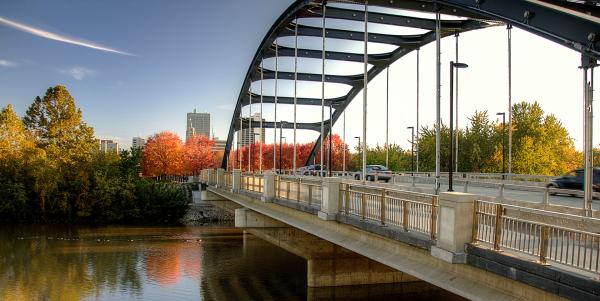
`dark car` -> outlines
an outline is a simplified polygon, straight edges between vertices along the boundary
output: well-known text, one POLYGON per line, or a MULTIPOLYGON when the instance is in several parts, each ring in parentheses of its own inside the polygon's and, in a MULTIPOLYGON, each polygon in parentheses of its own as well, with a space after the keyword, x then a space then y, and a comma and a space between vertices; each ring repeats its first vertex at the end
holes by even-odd
MULTIPOLYGON (((384 166, 380 165, 367 165, 366 168, 366 180, 370 181, 381 180, 386 181, 384 182, 389 182, 392 176, 392 172, 384 166)), ((360 180, 361 176, 360 172, 354 175, 356 180, 360 180)))
POLYGON ((301 172, 302 175, 307 176, 316 176, 321 175, 326 176, 327 166, 323 166, 318 164, 313 164, 315 165, 310 165, 303 167, 300 168, 301 172))
MULTIPOLYGON (((584 169, 577 169, 569 172, 562 176, 552 180, 546 187, 551 188, 565 189, 572 190, 584 190, 584 169)), ((593 191, 600 191, 600 168, 593 168, 593 191)), ((550 193, 554 195, 557 193, 556 192, 550 193)))

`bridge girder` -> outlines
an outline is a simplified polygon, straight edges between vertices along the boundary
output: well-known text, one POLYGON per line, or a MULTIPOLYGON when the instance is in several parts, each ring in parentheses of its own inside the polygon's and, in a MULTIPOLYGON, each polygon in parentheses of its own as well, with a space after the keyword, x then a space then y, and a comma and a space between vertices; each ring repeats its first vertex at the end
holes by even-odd
MULTIPOLYGON (((406 1, 371 0, 368 5, 430 13, 439 12, 443 14, 467 18, 463 20, 442 20, 442 37, 462 32, 494 26, 499 22, 509 24, 558 43, 596 59, 600 58, 600 9, 598 5, 590 5, 557 0, 545 1, 514 0, 494 1, 451 0, 443 1, 426 1, 422 0, 406 1)), ((274 43, 278 38, 294 36, 295 18, 322 18, 322 0, 297 0, 278 18, 264 38, 251 63, 240 92, 231 123, 222 164, 223 169, 227 167, 228 154, 231 150, 234 132, 240 128, 239 116, 243 106, 250 105, 249 89, 252 82, 260 79, 261 63, 264 59, 275 57, 274 43)), ((408 53, 421 47, 435 40, 435 20, 431 19, 374 12, 369 12, 368 19, 370 23, 425 29, 429 32, 417 35, 400 35, 369 33, 368 37, 369 41, 396 46, 396 49, 388 53, 368 54, 368 63, 372 65, 368 72, 369 81, 390 65, 408 53)), ((350 89, 345 96, 332 99, 325 99, 325 104, 335 109, 331 122, 335 123, 355 96, 363 89, 363 75, 325 75, 325 82, 351 85, 350 89)), ((332 19, 364 22, 364 11, 336 7, 327 5, 326 20, 332 19)), ((354 41, 364 41, 364 32, 358 31, 326 28, 326 38, 354 41)), ((364 58, 363 54, 334 51, 326 51, 326 60, 357 62, 363 62, 364 58)), ((311 37, 322 37, 322 28, 298 24, 298 36, 311 37)), ((322 59, 322 50, 298 49, 298 57, 322 59)), ((321 82, 321 74, 297 73, 297 81, 321 82)), ((295 57, 295 48, 278 46, 278 57, 295 57)), ((296 98, 299 105, 321 105, 321 98, 296 98)), ((298 123, 296 128, 320 131, 321 123, 298 123)), ((294 80, 294 73, 278 71, 278 80, 294 80)), ((263 80, 275 79, 275 71, 263 68, 263 80)), ((310 162, 320 147, 320 136, 316 141, 306 164, 310 162)), ((277 102, 283 104, 293 104, 293 97, 277 97, 277 102)), ((264 121, 263 128, 280 127, 280 122, 264 121)), ((263 103, 275 103, 275 96, 263 95, 263 103)), ((252 104, 258 103, 260 95, 252 93, 252 104)), ((292 122, 285 122, 283 128, 293 128, 292 122)), ((328 119, 323 135, 328 136, 328 119)), ((259 122, 252 122, 252 127, 258 127, 259 122)))

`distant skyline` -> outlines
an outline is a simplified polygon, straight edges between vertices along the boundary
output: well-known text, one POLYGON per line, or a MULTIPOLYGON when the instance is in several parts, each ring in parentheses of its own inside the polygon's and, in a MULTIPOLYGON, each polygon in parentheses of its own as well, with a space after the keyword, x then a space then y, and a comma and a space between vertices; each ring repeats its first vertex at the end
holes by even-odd
MULTIPOLYGON (((7 0, 0 3, 0 40, 4 42, 0 52, 0 107, 12 102, 19 115, 23 114, 36 96, 43 96, 47 87, 62 84, 67 87, 84 113, 84 120, 93 127, 98 138, 116 140, 127 149, 135 136, 145 137, 163 130, 173 131, 185 140, 186 114, 194 109, 211 114, 211 126, 220 139, 226 138, 236 100, 250 61, 263 37, 276 19, 293 1, 266 0, 209 2, 187 1, 168 2, 151 0, 142 3, 112 0, 95 2, 27 0, 7 0)), ((520 30, 513 29, 513 103, 521 101, 538 101, 546 112, 557 116, 575 140, 575 148, 582 149, 582 82, 579 53, 520 30)), ((507 111, 506 29, 501 26, 460 34, 459 60, 469 64, 469 68, 460 71, 459 88, 459 126, 463 127, 474 111, 488 110, 491 121, 496 119, 496 112, 507 111)), ((410 53, 390 67, 390 142, 408 148, 409 133, 405 127, 415 125, 416 108, 415 53, 410 53)), ((433 125, 435 110, 435 46, 433 42, 420 50, 421 62, 421 126, 433 125)), ((385 143, 385 71, 369 85, 369 109, 367 142, 371 145, 385 143)), ((442 119, 447 123, 448 107, 447 69, 449 61, 454 59, 454 37, 442 39, 442 119)), ((347 109, 346 137, 352 148, 357 143, 352 138, 361 134, 362 94, 360 93, 347 109)), ((332 72, 357 73, 352 66, 338 67, 328 61, 326 69, 332 72)), ((282 107, 277 116, 291 122, 291 106, 282 107)), ((298 114, 316 122, 321 118, 301 107, 298 114)), ((317 138, 317 133, 299 133, 301 143, 317 138)), ((600 121, 594 124, 594 146, 598 145, 600 134, 600 121)), ((301 68, 311 71, 318 62, 301 61, 301 68)), ((320 87, 307 86, 304 93, 320 95, 320 87)), ((290 84, 282 81, 280 93, 290 93, 290 84)), ((272 143, 273 130, 266 130, 266 143, 272 143)), ((334 127, 334 133, 342 134, 342 119, 334 127)), ((267 119, 272 116, 272 106, 263 107, 267 119)), ((335 93, 339 88, 328 86, 326 94, 335 93)), ((272 81, 265 81, 265 92, 272 88, 272 81)), ((258 105, 253 105, 251 113, 258 113, 258 105)), ((274 62, 270 59, 264 62, 267 67, 274 62)))

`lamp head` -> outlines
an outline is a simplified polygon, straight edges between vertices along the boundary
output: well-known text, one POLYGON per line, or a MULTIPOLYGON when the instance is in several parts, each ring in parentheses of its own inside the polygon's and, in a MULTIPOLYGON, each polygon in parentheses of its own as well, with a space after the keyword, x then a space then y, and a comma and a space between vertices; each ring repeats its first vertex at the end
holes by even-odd
POLYGON ((468 68, 468 65, 465 63, 453 62, 453 66, 456 68, 468 68))

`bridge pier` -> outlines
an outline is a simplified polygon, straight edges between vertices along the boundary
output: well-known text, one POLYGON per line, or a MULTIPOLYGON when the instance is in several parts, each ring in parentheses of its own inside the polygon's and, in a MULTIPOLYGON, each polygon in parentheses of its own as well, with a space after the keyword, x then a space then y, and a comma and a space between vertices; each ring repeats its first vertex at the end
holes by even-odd
POLYGON ((421 281, 413 276, 392 268, 298 229, 289 226, 272 218, 246 208, 240 208, 235 211, 235 226, 244 228, 247 232, 284 249, 303 258, 307 261, 307 287, 326 287, 413 282, 421 281))

